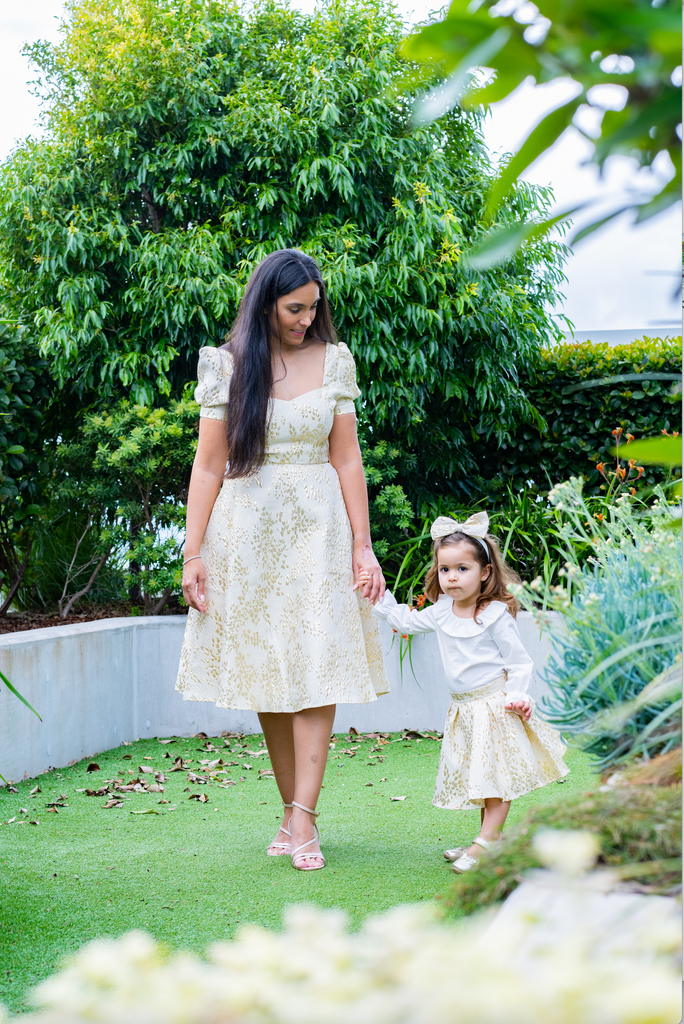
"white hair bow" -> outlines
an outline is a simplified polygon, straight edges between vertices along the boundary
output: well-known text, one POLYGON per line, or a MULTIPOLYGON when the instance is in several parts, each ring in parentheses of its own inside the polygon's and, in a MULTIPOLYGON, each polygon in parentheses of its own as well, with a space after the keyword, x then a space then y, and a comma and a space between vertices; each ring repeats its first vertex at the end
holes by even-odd
POLYGON ((487 512, 479 512, 470 516, 463 524, 449 517, 441 516, 434 521, 431 527, 431 538, 435 541, 451 534, 459 532, 476 539, 483 547, 489 559, 489 549, 484 539, 488 531, 489 519, 487 512))

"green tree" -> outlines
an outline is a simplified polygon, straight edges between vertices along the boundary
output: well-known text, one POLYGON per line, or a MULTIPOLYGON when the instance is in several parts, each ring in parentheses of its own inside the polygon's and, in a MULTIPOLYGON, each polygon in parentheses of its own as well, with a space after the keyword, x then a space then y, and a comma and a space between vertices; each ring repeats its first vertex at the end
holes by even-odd
POLYGON ((42 450, 45 425, 44 407, 48 392, 46 366, 31 343, 27 332, 2 316, 7 312, 0 307, 0 616, 9 609, 20 588, 29 563, 36 515, 42 507, 49 467, 42 450))
MULTIPOLYGON (((282 0, 264 0, 246 13, 222 0, 69 0, 62 43, 31 47, 46 100, 46 138, 21 145, 0 172, 0 263, 4 289, 22 321, 36 325, 42 349, 63 386, 87 403, 109 403, 122 391, 147 404, 179 393, 194 374, 199 346, 220 343, 253 264, 274 248, 297 245, 321 260, 338 326, 355 354, 363 393, 363 423, 373 444, 385 439, 405 453, 398 480, 414 499, 420 489, 468 489, 471 438, 480 435, 506 437, 516 421, 536 418, 519 384, 520 371, 558 330, 545 309, 562 280, 563 245, 539 238, 505 268, 475 277, 462 259, 483 234, 482 216, 492 178, 477 115, 454 110, 430 126, 412 127, 410 105, 390 92, 409 66, 396 53, 404 30, 386 0, 331 0, 310 16, 293 11, 282 0), (406 471, 418 460, 419 474, 406 471)), ((551 198, 548 190, 519 185, 507 200, 505 218, 543 218, 551 198)))

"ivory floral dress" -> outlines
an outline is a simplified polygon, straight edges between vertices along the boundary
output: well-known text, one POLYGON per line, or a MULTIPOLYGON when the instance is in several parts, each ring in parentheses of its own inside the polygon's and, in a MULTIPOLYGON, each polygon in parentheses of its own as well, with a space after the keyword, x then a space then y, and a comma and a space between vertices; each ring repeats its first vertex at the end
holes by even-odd
MULTIPOLYGON (((201 548, 206 574, 207 612, 189 611, 176 686, 185 700, 214 702, 220 707, 267 712, 289 712, 338 703, 368 703, 389 690, 377 624, 367 603, 353 590, 352 533, 337 472, 329 463, 329 435, 336 415, 355 412, 353 400, 358 396, 354 362, 346 344, 327 344, 322 387, 290 401, 271 399, 264 464, 258 472, 248 477, 224 481, 211 514, 201 548)), ((200 353, 196 395, 201 417, 225 420, 233 358, 225 349, 203 348, 200 353)))
POLYGON ((532 701, 528 692, 534 663, 523 646, 516 623, 503 602, 493 601, 478 613, 477 620, 454 616, 452 598, 443 594, 433 606, 418 612, 398 603, 388 590, 382 600, 375 606, 374 614, 402 633, 436 632, 443 667, 452 698, 445 724, 433 805, 450 809, 467 809, 484 806, 485 799, 497 797, 509 801, 565 776, 569 771, 563 760, 565 746, 559 733, 533 711, 527 722, 504 704, 523 699, 532 701))

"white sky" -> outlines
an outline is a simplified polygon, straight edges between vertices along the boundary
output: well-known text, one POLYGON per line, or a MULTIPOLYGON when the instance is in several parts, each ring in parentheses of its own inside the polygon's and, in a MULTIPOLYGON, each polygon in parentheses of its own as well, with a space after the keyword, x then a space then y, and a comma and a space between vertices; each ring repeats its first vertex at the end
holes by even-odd
MULTIPOLYGON (((679 276, 681 212, 678 206, 640 226, 632 226, 630 214, 579 243, 568 264, 565 302, 560 299, 555 311, 567 314, 578 330, 641 329, 652 334, 679 334, 680 302, 674 295, 679 276)), ((22 44, 41 38, 55 40, 63 0, 25 0, 21 6, 16 0, 0 0, 0 92, 5 98, 0 119, 0 160, 7 155, 15 141, 40 130, 36 122, 39 107, 27 84, 33 74, 20 52, 22 44)), ((569 129, 547 156, 535 162, 526 176, 532 181, 553 186, 559 207, 566 207, 599 192, 609 202, 637 177, 635 162, 623 157, 613 157, 604 179, 600 181, 596 167, 582 165, 591 153, 591 144, 574 129, 569 129)), ((513 98, 495 105, 487 122, 486 139, 493 153, 513 150, 545 108, 553 105, 554 86, 534 89, 524 85, 513 98)), ((435 4, 424 6, 405 0, 399 6, 421 17, 435 4)), ((312 7, 312 0, 294 0, 301 9, 312 7)))

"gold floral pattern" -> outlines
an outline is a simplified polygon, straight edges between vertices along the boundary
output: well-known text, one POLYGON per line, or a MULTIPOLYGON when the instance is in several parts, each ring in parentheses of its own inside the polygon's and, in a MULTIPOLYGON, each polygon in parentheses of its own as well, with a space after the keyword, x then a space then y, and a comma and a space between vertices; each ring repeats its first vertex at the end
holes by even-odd
POLYGON ((505 711, 506 694, 505 675, 483 689, 459 693, 452 701, 447 714, 433 804, 438 807, 452 809, 483 808, 485 798, 498 797, 505 801, 512 800, 565 776, 570 772, 563 760, 565 746, 558 732, 538 717, 534 709, 527 723, 515 712, 505 711))
MULTIPOLYGON (((352 355, 343 343, 327 346, 322 387, 290 401, 271 401, 265 464, 251 477, 224 481, 210 518, 201 549, 207 574, 206 589, 208 612, 189 611, 176 688, 186 700, 215 702, 220 707, 268 712, 288 712, 337 703, 366 703, 389 691, 378 628, 367 603, 353 591, 352 534, 338 476, 328 461, 328 439, 335 415, 354 412, 353 400, 359 395, 352 355)), ((203 348, 200 355, 196 396, 203 417, 225 420, 232 361, 226 350, 203 348)))

